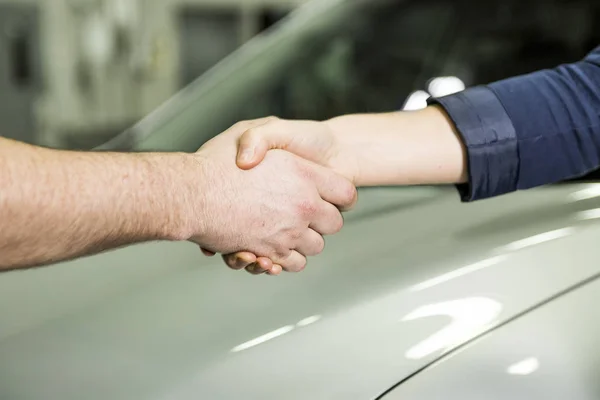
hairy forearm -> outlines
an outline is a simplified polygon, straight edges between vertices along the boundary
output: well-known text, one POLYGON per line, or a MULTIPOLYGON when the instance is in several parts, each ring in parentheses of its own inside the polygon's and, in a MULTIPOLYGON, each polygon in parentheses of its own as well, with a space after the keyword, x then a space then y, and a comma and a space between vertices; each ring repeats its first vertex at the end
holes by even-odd
POLYGON ((48 264, 133 243, 154 240, 174 240, 183 238, 186 206, 185 184, 180 177, 186 163, 194 162, 179 154, 127 154, 70 152, 45 149, 0 138, 0 270, 23 268, 48 264))
POLYGON ((462 183, 467 180, 466 151, 451 122, 443 111, 437 107, 429 107, 423 110, 412 112, 397 112, 381 114, 349 115, 335 118, 327 122, 344 146, 348 146, 351 152, 358 154, 355 184, 361 186, 462 183))

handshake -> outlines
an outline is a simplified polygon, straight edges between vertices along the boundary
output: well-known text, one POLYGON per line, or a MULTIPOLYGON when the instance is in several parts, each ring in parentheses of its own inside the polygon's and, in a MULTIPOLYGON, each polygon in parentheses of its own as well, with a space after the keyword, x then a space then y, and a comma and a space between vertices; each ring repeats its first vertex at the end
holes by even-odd
POLYGON ((192 156, 201 169, 193 168, 185 182, 195 182, 188 204, 191 226, 185 228, 185 239, 198 243, 206 255, 222 254, 227 265, 234 269, 244 269, 253 274, 268 273, 276 276, 283 270, 293 272, 301 271, 306 266, 306 257, 322 253, 324 246, 323 236, 337 233, 343 226, 342 212, 353 207, 357 199, 356 187, 369 186, 464 183, 468 181, 466 148, 449 118, 438 106, 416 111, 341 116, 324 122, 283 120, 271 117, 252 121, 240 122, 208 142, 192 156))
POLYGON ((291 121, 270 117, 256 120, 240 122, 208 142, 193 155, 200 169, 201 182, 196 187, 204 204, 196 205, 187 239, 199 245, 206 256, 221 253, 226 264, 234 270, 246 269, 249 273, 279 275, 282 271, 297 272, 303 270, 307 262, 306 257, 322 253, 325 244, 323 236, 338 233, 343 225, 342 211, 350 210, 357 201, 356 183, 359 160, 357 151, 361 144, 352 142, 350 134, 345 137, 337 132, 331 122, 291 121))
POLYGON ((241 122, 209 141, 195 153, 81 153, 45 149, 0 138, 0 179, 3 195, 0 200, 0 271, 44 265, 150 240, 190 241, 199 245, 206 255, 222 254, 227 265, 234 269, 244 269, 253 274, 302 271, 306 264, 306 257, 320 254, 324 248, 323 236, 338 233, 343 225, 342 211, 351 209, 357 201, 356 187, 468 182, 466 149, 448 116, 438 106, 417 111, 347 115, 321 122, 284 120, 272 117, 241 122))

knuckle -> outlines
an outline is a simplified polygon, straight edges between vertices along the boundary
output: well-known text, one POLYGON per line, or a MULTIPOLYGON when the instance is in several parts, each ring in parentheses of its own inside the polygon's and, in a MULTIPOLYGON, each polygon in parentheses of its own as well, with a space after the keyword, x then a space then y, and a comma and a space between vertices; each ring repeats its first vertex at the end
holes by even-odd
POLYGON ((300 175, 303 179, 313 181, 315 177, 315 173, 313 169, 305 166, 298 165, 298 171, 300 175))
POLYGON ((291 252, 291 250, 282 246, 276 249, 275 248, 274 254, 276 256, 271 259, 273 260, 280 261, 285 260, 290 256, 291 252))
POLYGON ((243 129, 249 126, 249 121, 244 121, 246 120, 237 122, 233 125, 232 124, 232 128, 237 130, 239 129, 243 129))
POLYGON ((344 221, 342 216, 340 214, 339 217, 335 219, 335 220, 332 224, 332 230, 334 234, 340 232, 342 229, 344 225, 344 221))
POLYGON ((302 233, 300 230, 294 229, 295 230, 291 230, 288 235, 289 237, 289 243, 293 245, 294 244, 298 242, 302 237, 302 233))
POLYGON ((300 272, 304 270, 306 268, 307 264, 307 260, 306 259, 302 259, 304 260, 298 262, 298 264, 294 270, 296 272, 300 272))
POLYGON ((244 136, 248 137, 252 137, 258 134, 259 132, 258 127, 250 127, 244 131, 244 136))
POLYGON ((340 186, 339 190, 338 192, 340 196, 340 200, 343 202, 342 206, 349 206, 353 204, 357 196, 357 191, 356 187, 349 182, 345 182, 344 185, 340 186))
POLYGON ((318 240, 315 244, 315 248, 316 254, 319 254, 323 252, 325 248, 325 242, 323 238, 321 237, 320 236, 318 240))
POLYGON ((317 212, 318 208, 317 203, 313 200, 306 200, 298 203, 297 208, 300 215, 304 218, 310 218, 314 216, 317 212))
POLYGON ((294 159, 291 165, 293 167, 292 171, 297 175, 299 185, 306 185, 309 180, 314 185, 313 181, 315 177, 315 173, 313 169, 309 167, 306 163, 304 163, 299 160, 294 159))
POLYGON ((355 186, 351 184, 348 184, 346 188, 344 193, 345 199, 346 200, 348 204, 352 204, 355 200, 357 196, 357 190, 355 186))

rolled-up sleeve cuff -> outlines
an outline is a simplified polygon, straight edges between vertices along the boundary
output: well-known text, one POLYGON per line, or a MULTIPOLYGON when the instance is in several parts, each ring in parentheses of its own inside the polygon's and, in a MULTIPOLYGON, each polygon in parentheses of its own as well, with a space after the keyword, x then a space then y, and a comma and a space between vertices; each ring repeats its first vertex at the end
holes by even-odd
POLYGON ((517 190, 519 164, 518 143, 514 126, 501 103, 492 90, 483 86, 478 86, 452 95, 436 98, 430 98, 427 103, 441 106, 447 113, 454 124, 467 149, 469 182, 457 186, 463 201, 472 201, 496 196, 517 190))

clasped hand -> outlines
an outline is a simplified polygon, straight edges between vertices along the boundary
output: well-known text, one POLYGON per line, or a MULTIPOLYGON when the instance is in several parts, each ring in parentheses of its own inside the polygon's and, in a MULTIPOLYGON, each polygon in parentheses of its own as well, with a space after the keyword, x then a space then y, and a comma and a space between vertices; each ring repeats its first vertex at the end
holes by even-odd
POLYGON ((307 121, 292 121, 270 117, 261 119, 241 122, 206 143, 196 154, 210 165, 215 185, 223 185, 218 197, 206 200, 215 202, 215 207, 227 210, 224 216, 206 215, 209 227, 204 236, 191 239, 200 245, 205 255, 223 254, 224 261, 231 269, 244 269, 253 274, 279 275, 282 271, 299 272, 306 266, 306 257, 320 254, 324 248, 323 236, 337 233, 343 226, 342 212, 350 209, 356 204, 357 196, 354 180, 357 168, 352 149, 345 147, 325 122, 307 121))

